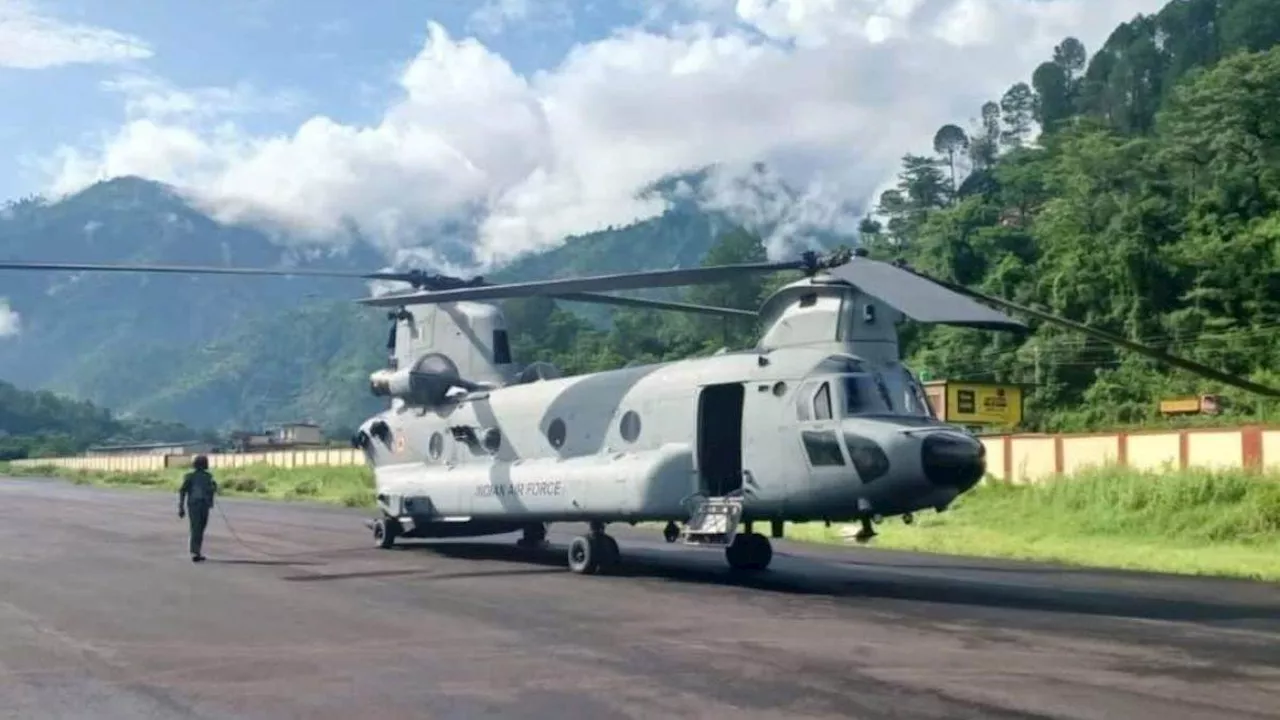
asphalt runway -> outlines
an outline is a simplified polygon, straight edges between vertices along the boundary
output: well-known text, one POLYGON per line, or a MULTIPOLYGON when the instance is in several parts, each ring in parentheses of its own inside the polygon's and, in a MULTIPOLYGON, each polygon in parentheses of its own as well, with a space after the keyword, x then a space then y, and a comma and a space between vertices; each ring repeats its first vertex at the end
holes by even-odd
POLYGON ((553 527, 551 551, 520 551, 511 535, 374 548, 361 511, 232 499, 221 501, 240 546, 215 510, 205 542, 209 562, 194 565, 186 554, 186 523, 176 516, 176 497, 165 493, 94 489, 45 480, 0 479, 0 716, 21 718, 656 718, 1237 718, 1280 718, 1280 585, 1061 568, 859 549, 808 549, 777 540, 772 570, 747 581, 731 576, 719 551, 667 545, 657 533, 615 528, 625 563, 616 576, 582 577, 566 571, 563 548, 572 527, 553 527))

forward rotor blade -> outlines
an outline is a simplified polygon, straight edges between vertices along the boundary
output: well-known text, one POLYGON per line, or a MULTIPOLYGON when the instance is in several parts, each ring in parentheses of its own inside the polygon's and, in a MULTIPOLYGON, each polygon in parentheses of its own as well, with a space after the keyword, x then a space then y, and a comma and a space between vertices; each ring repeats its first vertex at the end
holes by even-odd
POLYGON ((982 293, 944 281, 931 278, 915 270, 903 268, 911 273, 961 294, 986 302, 1035 317, 1045 322, 1073 330, 1160 361, 1243 390, 1270 397, 1280 397, 1280 391, 1215 369, 1188 359, 1182 358, 1087 325, 982 293))
POLYGON ((102 264, 0 261, 0 270, 33 270, 78 272, 82 271, 101 272, 132 272, 190 274, 252 275, 267 276, 311 276, 362 279, 375 279, 379 274, 307 269, 281 269, 205 266, 148 265, 102 264))
POLYGON ((811 264, 803 260, 771 263, 755 263, 619 274, 477 286, 436 291, 427 291, 393 294, 359 300, 364 304, 374 306, 398 306, 465 301, 477 301, 541 295, 562 296, 568 293, 611 291, 717 283, 728 281, 749 273, 766 273, 807 268, 811 264))
POLYGON ((746 317, 753 318, 757 316, 757 312, 750 310, 646 299, 623 297, 592 293, 575 293, 551 296, 557 299, 567 301, 602 304, 692 313, 728 317, 746 317))
POLYGON ((855 258, 848 262, 829 270, 830 274, 855 286, 865 293, 877 298, 918 322, 960 326, 990 330, 1027 330, 1026 325, 994 309, 974 301, 969 295, 949 289, 930 279, 899 266, 867 258, 855 258))

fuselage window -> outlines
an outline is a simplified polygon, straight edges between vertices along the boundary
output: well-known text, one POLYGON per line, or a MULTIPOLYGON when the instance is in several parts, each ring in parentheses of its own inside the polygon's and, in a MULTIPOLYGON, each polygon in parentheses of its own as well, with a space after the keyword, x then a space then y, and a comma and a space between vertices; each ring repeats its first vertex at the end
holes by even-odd
POLYGON ((839 442, 834 431, 820 431, 802 430, 802 438, 810 463, 814 466, 842 466, 845 462, 839 442))
POLYGON ((823 383, 814 398, 814 418, 817 420, 830 420, 832 417, 832 407, 830 395, 830 388, 828 383, 823 383))
POLYGON ((566 425, 562 419, 556 417, 549 425, 546 432, 546 436, 548 441, 553 448, 558 449, 562 447, 566 438, 566 425))
POLYGON ((641 422, 639 414, 633 410, 630 410, 625 413, 620 422, 620 434, 626 442, 633 443, 638 439, 641 429, 641 422))

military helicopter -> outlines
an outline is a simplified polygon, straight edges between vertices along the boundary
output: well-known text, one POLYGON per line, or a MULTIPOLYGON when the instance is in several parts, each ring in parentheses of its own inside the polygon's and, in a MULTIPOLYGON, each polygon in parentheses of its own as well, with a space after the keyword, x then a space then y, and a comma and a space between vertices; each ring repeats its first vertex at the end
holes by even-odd
POLYGON ((730 568, 746 572, 766 569, 786 522, 860 522, 859 541, 874 538, 874 524, 893 516, 911 522, 916 511, 944 511, 986 475, 985 447, 965 429, 937 420, 915 374, 900 361, 897 325, 906 320, 1002 331, 1024 331, 1027 326, 994 308, 1011 310, 1103 340, 1235 387, 1274 397, 1280 392, 1076 322, 927 276, 909 267, 844 249, 820 255, 809 251, 796 260, 496 284, 413 271, 352 273, 292 269, 0 262, 0 269, 333 276, 406 282, 411 290, 360 299, 364 305, 389 308, 388 366, 370 374, 370 390, 389 406, 361 423, 352 439, 375 473, 377 516, 368 521, 376 546, 389 549, 399 538, 469 537, 521 532, 520 547, 542 546, 549 523, 586 523, 590 531, 571 540, 566 555, 570 571, 587 574, 609 571, 621 558, 617 542, 604 531, 610 523, 665 522, 666 541, 723 548, 730 568), (757 317, 763 330, 755 347, 702 357, 565 377, 549 363, 518 364, 510 351, 506 319, 494 300, 541 295, 567 300, 719 315, 757 317), (803 277, 778 289, 756 311, 608 295, 612 291, 723 282, 745 274, 800 270, 803 277), (754 530, 755 522, 770 522, 770 538, 754 530))

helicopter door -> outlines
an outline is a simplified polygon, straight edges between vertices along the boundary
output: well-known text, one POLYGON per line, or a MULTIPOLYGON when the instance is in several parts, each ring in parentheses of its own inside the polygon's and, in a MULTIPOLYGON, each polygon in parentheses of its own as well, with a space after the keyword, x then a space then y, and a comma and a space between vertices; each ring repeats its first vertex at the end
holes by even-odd
POLYGON ((744 386, 741 382, 704 386, 699 393, 698 407, 697 458, 702 492, 710 497, 720 497, 740 488, 742 484, 742 430, 744 386))
POLYGON ((835 417, 834 410, 837 406, 837 389, 833 382, 824 380, 805 384, 797 394, 797 418, 800 422, 799 437, 805 457, 808 461, 810 498, 816 509, 827 505, 827 496, 831 494, 843 494, 850 479, 850 466, 839 438, 839 419, 835 417))

